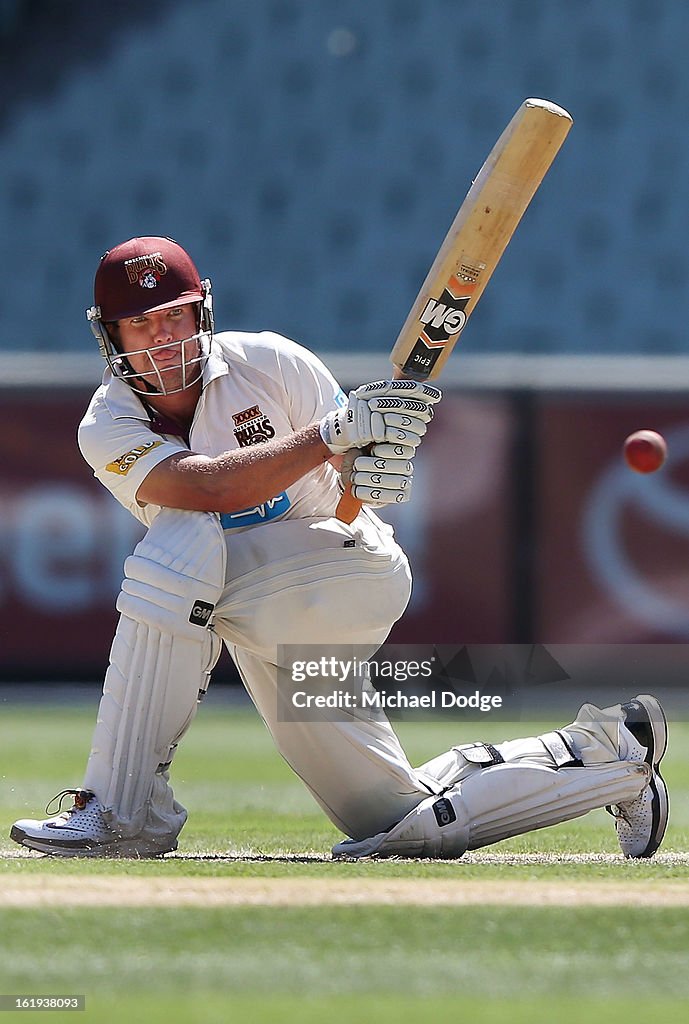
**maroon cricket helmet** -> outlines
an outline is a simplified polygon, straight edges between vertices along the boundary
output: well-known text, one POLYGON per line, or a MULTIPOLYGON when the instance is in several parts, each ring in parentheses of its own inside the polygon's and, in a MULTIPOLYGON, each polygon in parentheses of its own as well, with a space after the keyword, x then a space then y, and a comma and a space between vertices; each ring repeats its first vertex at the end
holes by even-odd
POLYGON ((96 306, 100 308, 100 320, 106 323, 204 300, 204 292, 198 271, 187 252, 176 241, 165 237, 147 236, 134 238, 117 245, 102 256, 94 281, 94 298, 96 306))

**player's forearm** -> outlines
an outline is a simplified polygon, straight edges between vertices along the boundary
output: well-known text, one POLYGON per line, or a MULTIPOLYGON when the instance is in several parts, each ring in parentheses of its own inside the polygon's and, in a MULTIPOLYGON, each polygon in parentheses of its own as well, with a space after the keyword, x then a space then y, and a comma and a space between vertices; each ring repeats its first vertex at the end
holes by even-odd
POLYGON ((266 501, 280 493, 310 471, 332 458, 332 454, 321 439, 317 423, 287 437, 210 457, 194 453, 178 453, 158 465, 149 473, 136 493, 140 503, 200 511, 234 512, 266 501))

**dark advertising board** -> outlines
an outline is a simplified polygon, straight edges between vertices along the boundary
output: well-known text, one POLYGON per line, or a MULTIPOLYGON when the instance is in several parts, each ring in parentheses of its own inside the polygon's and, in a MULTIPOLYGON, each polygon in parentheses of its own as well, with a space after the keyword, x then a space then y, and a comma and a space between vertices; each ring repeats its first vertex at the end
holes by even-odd
MULTIPOLYGON (((79 678, 102 675, 116 622, 115 604, 125 558, 142 534, 141 526, 95 481, 76 447, 76 430, 89 396, 87 391, 3 391, 0 418, 6 444, 0 493, 0 600, 2 608, 0 668, 3 678, 79 678)), ((413 503, 390 517, 414 567, 414 594, 398 636, 407 641, 452 642, 458 633, 477 642, 495 641, 508 628, 509 592, 504 584, 508 555, 505 525, 505 464, 510 432, 508 408, 501 399, 465 399, 449 395, 418 466, 413 503)))
MULTIPOLYGON (((550 644, 678 643, 689 639, 689 416, 681 401, 604 395, 541 395, 524 403, 517 394, 447 392, 418 459, 412 503, 388 515, 413 565, 414 587, 411 604, 390 638, 396 643, 481 644, 536 642, 550 644), (671 456, 660 473, 640 477, 622 463, 620 447, 627 432, 645 426, 666 432, 671 456)), ((81 389, 41 390, 25 388, 1 392, 0 421, 5 444, 0 485, 0 675, 5 679, 94 679, 102 676, 116 622, 115 604, 124 562, 143 530, 93 478, 76 447, 76 428, 90 393, 81 389)))
POLYGON ((551 643, 665 643, 689 641, 689 409, 684 401, 676 399, 652 402, 647 398, 553 398, 541 400, 538 415, 538 452, 535 467, 537 498, 535 614, 539 639, 551 643), (668 459, 663 469, 651 474, 634 473, 624 462, 620 453, 626 435, 642 427, 662 432, 668 443, 668 459))

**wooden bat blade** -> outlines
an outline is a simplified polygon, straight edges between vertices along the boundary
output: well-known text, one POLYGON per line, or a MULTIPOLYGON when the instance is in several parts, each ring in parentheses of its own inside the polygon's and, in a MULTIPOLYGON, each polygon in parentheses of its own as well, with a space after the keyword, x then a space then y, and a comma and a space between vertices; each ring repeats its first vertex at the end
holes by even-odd
MULTIPOLYGON (((531 98, 523 102, 497 141, 473 182, 445 238, 395 343, 390 356, 396 378, 409 378, 422 381, 438 377, 535 193, 553 162, 573 123, 571 115, 563 108, 547 100, 531 98)), ((339 501, 336 516, 343 522, 352 523, 362 505, 352 494, 349 485, 339 501)))
POLYGON ((439 375, 529 204, 556 156, 573 123, 567 111, 550 101, 528 98, 519 108, 499 138, 475 179, 448 232, 397 339, 390 356, 398 375, 420 380, 433 379, 439 375))

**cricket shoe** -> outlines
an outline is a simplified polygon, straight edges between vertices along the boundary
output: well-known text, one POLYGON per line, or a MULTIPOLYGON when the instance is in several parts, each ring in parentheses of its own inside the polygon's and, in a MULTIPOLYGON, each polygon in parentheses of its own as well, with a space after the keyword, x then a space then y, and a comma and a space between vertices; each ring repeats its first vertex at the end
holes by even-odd
POLYGON ((621 705, 625 728, 634 740, 628 743, 625 760, 645 761, 651 768, 650 782, 634 800, 606 808, 614 817, 618 839, 623 853, 628 858, 647 858, 653 856, 661 843, 667 827, 669 812, 669 799, 666 785, 660 773, 660 763, 667 749, 668 729, 666 717, 658 700, 650 695, 641 695, 621 705))
MULTIPOLYGON (((73 796, 73 806, 62 812, 58 803, 58 814, 54 817, 42 820, 24 819, 15 822, 10 831, 10 838, 20 845, 42 853, 65 857, 93 857, 138 858, 159 856, 177 848, 176 840, 167 840, 163 849, 159 848, 160 844, 140 837, 126 838, 118 835, 107 823, 100 803, 92 791, 81 789, 66 789, 53 799, 61 802, 65 796, 73 796)), ((46 808, 46 813, 50 812, 51 801, 46 808)))

